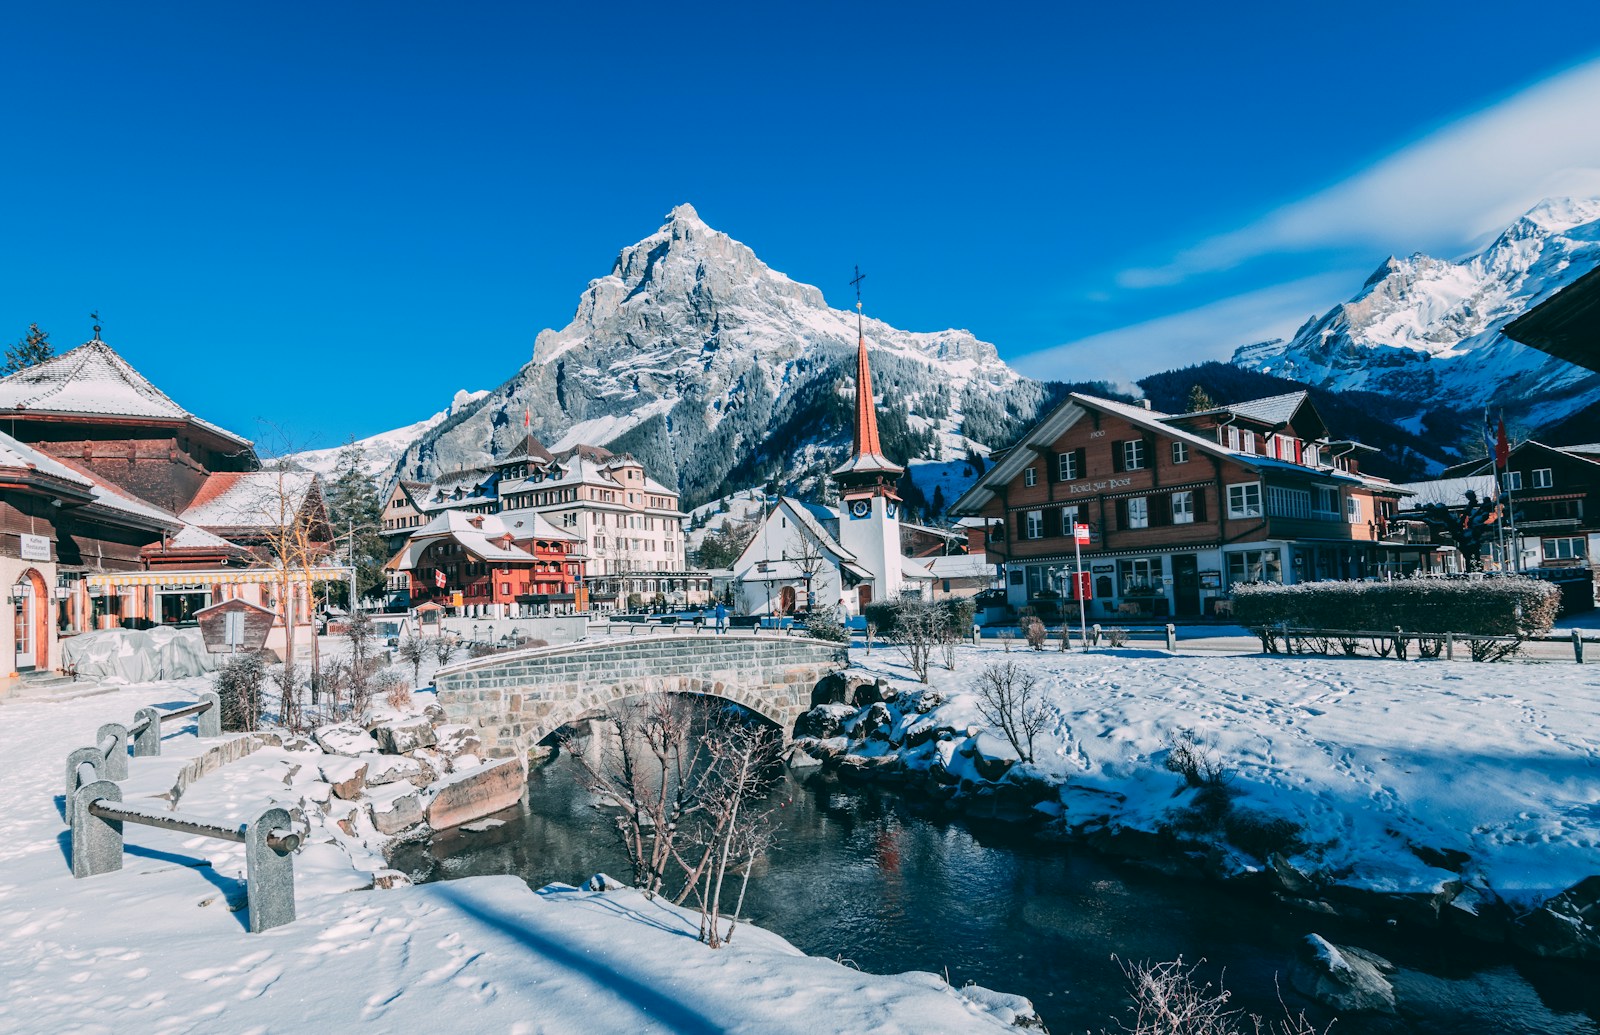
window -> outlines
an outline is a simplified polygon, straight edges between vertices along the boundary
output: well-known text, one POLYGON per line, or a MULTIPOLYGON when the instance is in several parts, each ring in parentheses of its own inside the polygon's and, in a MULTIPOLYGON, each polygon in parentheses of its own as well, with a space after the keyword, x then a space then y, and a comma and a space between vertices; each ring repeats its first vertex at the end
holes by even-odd
POLYGON ((1325 520, 1337 520, 1340 514, 1339 491, 1337 487, 1331 486, 1316 486, 1315 491, 1313 516, 1325 520))
POLYGON ((1174 492, 1171 496, 1172 516, 1172 524, 1180 524, 1193 523, 1195 519, 1194 502, 1194 491, 1189 491, 1174 492))
POLYGON ((1074 534, 1074 527, 1078 520, 1078 506, 1064 507, 1059 511, 1060 521, 1060 535, 1071 538, 1074 534))
POLYGON ((1569 560, 1577 560, 1585 557, 1585 546, 1583 537, 1561 537, 1542 540, 1543 552, 1544 561, 1569 560))
POLYGON ((1522 489, 1522 479, 1521 472, 1517 471, 1507 471, 1502 476, 1504 488, 1508 491, 1516 491, 1522 489))
POLYGON ((1537 469, 1532 472, 1532 484, 1533 488, 1549 488, 1553 486, 1553 474, 1552 469, 1537 469))
POLYGON ((1346 510, 1348 523, 1353 524, 1359 524, 1363 521, 1361 499, 1353 495, 1346 498, 1346 510))
POLYGON ((1038 539, 1043 537, 1043 511, 1027 511, 1026 518, 1025 538, 1030 539, 1038 539))
POLYGON ((1268 514, 1275 517, 1294 518, 1309 518, 1311 511, 1311 496, 1310 491, 1271 486, 1267 490, 1267 500, 1268 514))
POLYGON ((1266 550, 1264 551, 1242 551, 1228 554, 1229 584, 1234 585, 1247 582, 1281 582, 1281 562, 1278 550, 1266 550))
POLYGON ((1171 450, 1172 462, 1175 464, 1181 464, 1189 462, 1189 448, 1187 443, 1174 441, 1171 445, 1171 450))
POLYGON ((1123 595, 1156 595, 1162 592, 1161 579, 1162 568, 1160 559, 1142 558, 1123 559, 1119 564, 1119 572, 1121 583, 1121 591, 1123 595))
POLYGON ((1121 469, 1129 471, 1143 469, 1145 465, 1145 443, 1141 440, 1130 440, 1119 443, 1122 463, 1121 469))
POLYGON ((1226 444, 1229 449, 1237 450, 1240 446, 1239 433, 1237 428, 1230 426, 1226 430, 1226 444))
POLYGON ((1261 487, 1258 483, 1228 485, 1228 509, 1230 518, 1261 517, 1262 513, 1261 487))
POLYGON ((1302 457, 1302 462, 1305 466, 1316 467, 1320 466, 1320 452, 1319 447, 1308 442, 1304 447, 1302 457))
POLYGON ((1149 527, 1148 503, 1146 497, 1135 497, 1126 500, 1128 523, 1127 528, 1144 528, 1149 527))
POLYGON ((1036 468, 1030 467, 1023 471, 1023 476, 1024 485, 1030 487, 1036 485, 1037 481, 1036 468))
POLYGON ((1082 476, 1078 469, 1077 452, 1068 452, 1057 454, 1058 470, 1058 480, 1063 482, 1075 480, 1082 476))

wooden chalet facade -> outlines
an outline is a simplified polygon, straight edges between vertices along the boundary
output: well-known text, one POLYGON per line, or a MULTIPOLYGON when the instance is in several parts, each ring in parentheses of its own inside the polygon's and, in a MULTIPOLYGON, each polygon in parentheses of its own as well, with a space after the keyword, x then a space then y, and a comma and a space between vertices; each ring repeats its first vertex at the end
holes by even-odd
MULTIPOLYGON (((309 619, 308 577, 270 581, 259 516, 230 522, 206 503, 255 475, 259 464, 251 443, 186 411, 149 382, 99 338, 0 380, 0 416, 10 434, 0 436, 0 581, 9 587, 13 650, 0 652, 0 676, 59 669, 61 638, 93 629, 192 622, 195 611, 210 604, 242 597, 258 603, 274 600, 274 587, 291 584, 296 625, 309 619)), ((311 520, 322 511, 313 480, 295 497, 294 507, 311 520)), ((275 647, 285 643, 280 624, 275 647)))
POLYGON ((1404 489, 1359 473, 1360 444, 1332 439, 1304 392, 1171 416, 1110 400, 1075 393, 1023 435, 952 507, 952 513, 987 520, 987 553, 1010 606, 1021 607, 1061 592, 1073 596, 1074 525, 1088 525, 1091 539, 1081 548, 1082 570, 1089 573, 1095 614, 1201 617, 1240 582, 1370 578, 1439 566, 1437 552, 1413 526, 1392 519, 1404 489))

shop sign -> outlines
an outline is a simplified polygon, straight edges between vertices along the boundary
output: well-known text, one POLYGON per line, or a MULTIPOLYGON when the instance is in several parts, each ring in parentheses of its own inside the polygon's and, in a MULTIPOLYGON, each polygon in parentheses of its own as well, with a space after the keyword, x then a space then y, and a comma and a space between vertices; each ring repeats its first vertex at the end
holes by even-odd
POLYGON ((45 536, 26 534, 20 534, 21 543, 19 555, 21 559, 48 562, 52 560, 50 539, 45 536))

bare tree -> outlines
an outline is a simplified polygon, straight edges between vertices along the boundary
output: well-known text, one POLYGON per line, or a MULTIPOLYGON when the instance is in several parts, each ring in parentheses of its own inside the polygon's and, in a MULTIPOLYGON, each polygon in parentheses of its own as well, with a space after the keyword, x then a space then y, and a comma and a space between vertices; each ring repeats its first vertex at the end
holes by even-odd
POLYGON ((1020 670, 1013 660, 986 666, 974 686, 979 712, 987 723, 1000 729, 1022 760, 1032 763, 1035 738, 1049 720, 1050 709, 1038 691, 1038 680, 1030 673, 1020 670))
POLYGON ((768 848, 775 830, 771 808, 760 809, 756 803, 768 786, 765 775, 777 759, 781 743, 773 728, 722 723, 705 742, 714 773, 692 842, 702 850, 699 858, 689 867, 701 916, 700 939, 715 949, 731 940, 741 912, 753 863, 768 848), (723 893, 728 877, 736 872, 740 881, 726 931, 721 930, 723 893))
POLYGON ((933 653, 945 620, 940 608, 924 600, 907 598, 897 602, 895 606, 895 619, 887 637, 899 649, 919 681, 926 683, 933 653))
POLYGON ((805 607, 807 611, 816 610, 813 595, 813 581, 828 562, 820 544, 811 536, 804 533, 797 528, 788 545, 787 554, 800 570, 805 592, 805 607))
POLYGON ((420 681, 420 666, 433 652, 430 643, 414 633, 408 633, 399 643, 396 649, 396 653, 400 660, 413 665, 413 687, 420 681))
POLYGON ((433 654, 438 663, 442 667, 446 665, 458 650, 457 644, 451 639, 442 635, 435 638, 431 641, 433 654))
POLYGON ((1214 985, 1197 977, 1198 966, 1186 965, 1181 957, 1174 961, 1133 963, 1118 960, 1131 988, 1132 1005, 1130 1009, 1131 1022, 1118 1020, 1119 1030, 1124 1035, 1327 1035, 1333 1025, 1318 1030, 1302 1013, 1292 1015, 1285 1004, 1281 1018, 1270 1019, 1229 1006, 1232 994, 1220 984, 1214 985))

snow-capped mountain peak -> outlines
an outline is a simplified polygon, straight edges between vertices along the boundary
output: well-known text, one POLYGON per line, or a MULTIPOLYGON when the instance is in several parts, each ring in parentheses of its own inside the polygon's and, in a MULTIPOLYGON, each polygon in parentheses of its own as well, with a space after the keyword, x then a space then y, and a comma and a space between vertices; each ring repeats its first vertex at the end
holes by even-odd
MULTIPOLYGON (((664 481, 675 481, 694 503, 781 472, 823 467, 825 456, 805 454, 807 445, 834 452, 849 438, 838 418, 848 416, 849 362, 857 339, 856 313, 828 307, 822 291, 769 267, 746 245, 707 225, 692 206, 682 203, 649 237, 621 249, 608 274, 589 281, 567 326, 538 333, 529 363, 466 416, 426 436, 402 456, 398 474, 420 480, 445 470, 482 464, 514 447, 524 433, 524 412, 532 414, 532 431, 554 449, 586 442, 635 453, 664 481), (767 444, 790 421, 800 421, 774 449, 767 444)), ((960 329, 912 334, 868 318, 863 328, 883 393, 899 392, 908 423, 903 438, 909 449, 985 452, 983 437, 971 435, 962 399, 982 386, 977 427, 992 413, 1029 413, 1043 394, 1002 362, 993 346, 960 329)))
POLYGON ((1425 407, 1443 405, 1471 411, 1491 403, 1511 407, 1522 401, 1521 415, 1531 424, 1546 424, 1600 399, 1600 377, 1504 337, 1500 328, 1600 262, 1600 199, 1554 198, 1544 200, 1513 222, 1480 251, 1455 262, 1418 253, 1405 258, 1388 257, 1350 300, 1305 323, 1288 342, 1248 345, 1234 353, 1235 364, 1339 390, 1364 389, 1410 399, 1425 407))

